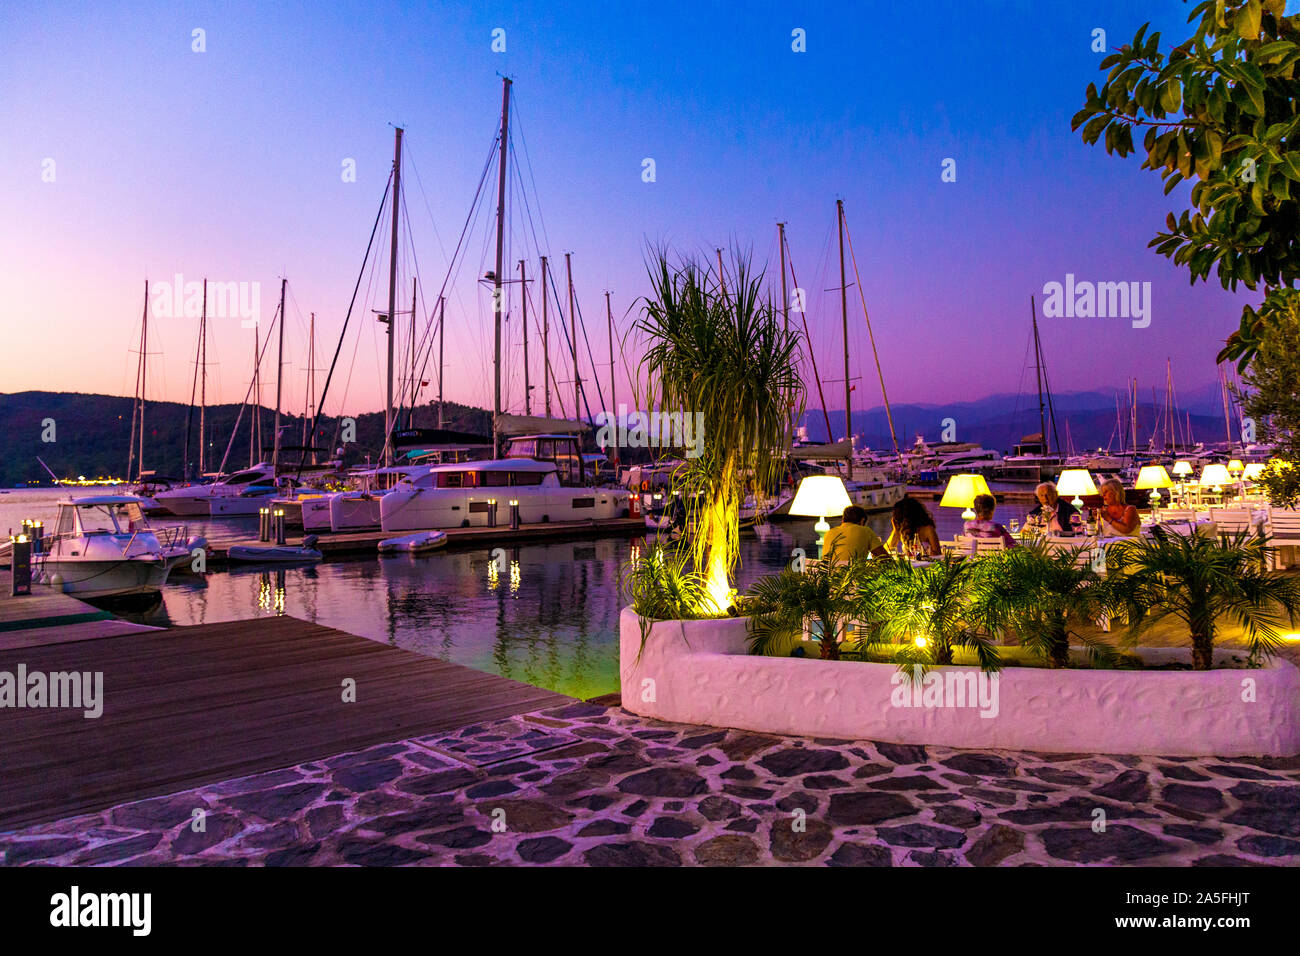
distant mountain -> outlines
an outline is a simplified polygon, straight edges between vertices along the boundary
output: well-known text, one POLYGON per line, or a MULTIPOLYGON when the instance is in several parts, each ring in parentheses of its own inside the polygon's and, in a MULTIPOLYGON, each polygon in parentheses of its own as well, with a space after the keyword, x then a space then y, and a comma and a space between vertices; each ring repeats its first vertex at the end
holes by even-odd
MULTIPOLYGON (((950 418, 954 440, 976 442, 1005 453, 1024 436, 1040 431, 1037 396, 1003 393, 968 402, 938 404, 908 403, 890 405, 899 446, 911 446, 919 433, 932 443, 940 440, 950 418)), ((1120 448, 1119 429, 1124 428, 1124 444, 1131 444, 1127 400, 1121 392, 1118 417, 1114 390, 1097 390, 1052 395, 1060 445, 1072 444, 1075 449, 1120 448)), ((1178 420, 1173 431, 1180 442, 1190 426, 1192 441, 1218 442, 1227 438, 1219 386, 1208 386, 1177 397, 1178 420)), ((859 443, 878 450, 891 448, 888 420, 883 405, 853 413, 853 427, 859 443)), ((1149 395, 1138 403, 1138 443, 1144 446, 1155 432, 1158 441, 1164 442, 1164 395, 1161 391, 1153 404, 1149 395)), ((802 419, 811 440, 828 441, 825 417, 820 409, 809 409, 802 419)), ((833 438, 843 438, 844 409, 828 411, 833 438)))
MULTIPOLYGON (((125 397, 88 394, 33 391, 0 396, 0 486, 11 487, 36 482, 50 485, 50 477, 37 460, 38 455, 61 478, 126 477, 133 400, 125 397)), ((200 413, 181 403, 151 402, 146 405, 144 467, 163 475, 180 475, 186 472, 186 431, 191 432, 188 472, 197 471, 200 413)), ((206 469, 216 472, 229 445, 228 471, 247 465, 250 457, 250 430, 255 412, 247 408, 232 439, 240 405, 209 406, 204 417, 207 446, 206 469)), ((345 461, 350 463, 376 457, 382 450, 384 425, 382 412, 355 415, 357 443, 346 445, 345 461)), ((444 419, 447 428, 489 435, 490 413, 478 409, 447 402, 444 419)), ((282 447, 304 445, 302 416, 281 413, 282 447)), ((339 418, 323 416, 318 426, 316 445, 327 450, 337 446, 339 418)), ((269 460, 273 438, 274 410, 260 409, 264 448, 255 457, 269 460)), ((435 427, 437 406, 431 404, 415 410, 415 427, 435 427)), ((288 452, 290 462, 297 460, 298 452, 288 452)))

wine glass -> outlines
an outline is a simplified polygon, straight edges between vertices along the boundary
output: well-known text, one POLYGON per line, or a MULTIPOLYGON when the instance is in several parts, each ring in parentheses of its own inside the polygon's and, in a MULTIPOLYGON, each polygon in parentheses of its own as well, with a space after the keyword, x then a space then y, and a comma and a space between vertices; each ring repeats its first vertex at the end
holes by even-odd
POLYGON ((1019 535, 1020 525, 1018 519, 1012 518, 1009 523, 1009 529, 1010 533, 1013 537, 1019 535))

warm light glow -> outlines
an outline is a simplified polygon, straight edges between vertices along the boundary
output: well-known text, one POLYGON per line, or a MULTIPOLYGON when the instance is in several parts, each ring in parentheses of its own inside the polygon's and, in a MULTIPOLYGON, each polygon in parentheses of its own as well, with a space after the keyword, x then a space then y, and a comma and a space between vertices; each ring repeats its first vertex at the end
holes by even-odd
POLYGON ((1254 462, 1246 465, 1241 476, 1242 479, 1248 481, 1256 481, 1263 474, 1265 467, 1263 463, 1254 462))
POLYGON ((1244 469, 1243 463, 1237 459, 1233 459, 1227 464, 1227 468, 1230 473, 1238 473, 1243 471, 1244 469))
POLYGON ((836 476, 821 475, 805 477, 801 480, 789 513, 795 516, 823 518, 832 515, 840 515, 852 502, 841 479, 836 476))
POLYGON ((927 645, 927 641, 925 637, 921 636, 914 637, 914 643, 916 647, 921 648, 925 648, 927 645))
POLYGON ((1140 470, 1136 483, 1135 488, 1140 490, 1166 488, 1172 487, 1172 482, 1168 474, 1163 466, 1153 465, 1155 466, 1143 466, 1140 470))
POLYGON ((1232 483, 1232 479, 1226 467, 1221 464, 1206 465, 1202 472, 1199 483, 1203 486, 1219 486, 1232 483))
POLYGON ((990 494, 990 490, 984 476, 976 474, 956 474, 950 478, 940 502, 940 507, 959 507, 967 509, 971 508, 976 497, 985 494, 990 494))
POLYGON ((1280 640, 1288 642, 1300 642, 1300 633, 1296 632, 1281 635, 1280 640))
POLYGON ((1173 474, 1177 476, 1183 476, 1193 474, 1192 466, 1189 461, 1181 460, 1175 463, 1173 467, 1173 474))
POLYGON ((1070 496, 1079 497, 1086 495, 1094 495, 1098 493, 1091 474, 1086 469, 1066 469, 1061 472, 1057 485, 1058 494, 1062 497, 1070 496))

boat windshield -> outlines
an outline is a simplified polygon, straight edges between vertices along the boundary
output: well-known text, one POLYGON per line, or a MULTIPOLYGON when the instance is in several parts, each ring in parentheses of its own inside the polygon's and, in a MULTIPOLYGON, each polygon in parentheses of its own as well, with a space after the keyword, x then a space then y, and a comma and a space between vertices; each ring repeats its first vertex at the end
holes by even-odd
POLYGON ((138 504, 134 502, 84 505, 77 508, 81 533, 93 533, 104 532, 114 534, 132 533, 147 530, 147 524, 138 504))

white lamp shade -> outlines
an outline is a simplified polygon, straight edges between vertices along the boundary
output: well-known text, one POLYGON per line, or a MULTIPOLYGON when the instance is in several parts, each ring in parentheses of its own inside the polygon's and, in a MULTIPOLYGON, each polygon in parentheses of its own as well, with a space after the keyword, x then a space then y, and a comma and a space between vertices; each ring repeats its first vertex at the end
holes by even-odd
POLYGON ((1172 487, 1172 481, 1163 466, 1144 466, 1140 469, 1135 488, 1141 490, 1164 488, 1172 487))
POLYGON ((957 474, 950 477, 940 503, 940 507, 959 507, 965 509, 971 508, 976 497, 983 494, 991 494, 990 490, 984 477, 977 474, 957 474))
POLYGON ((1228 461, 1227 468, 1230 473, 1242 472, 1244 469, 1243 463, 1237 459, 1228 461))
POLYGON ((1199 482, 1202 486, 1212 486, 1229 484, 1233 481, 1226 466, 1219 464, 1212 464, 1204 467, 1199 482))
POLYGON ((1090 473, 1085 469, 1065 469, 1061 473, 1057 486, 1058 494, 1063 497, 1093 495, 1098 493, 1090 473))
POLYGON ((1242 475, 1243 479, 1249 481, 1256 481, 1263 474, 1265 467, 1264 463, 1254 462, 1246 465, 1242 475))
POLYGON ((836 476, 807 476, 801 480, 790 508, 790 515, 809 517, 822 517, 841 514, 852 502, 841 479, 836 476))
POLYGON ((1192 465, 1188 461, 1180 460, 1175 463, 1173 467, 1173 474, 1179 476, 1189 475, 1193 473, 1192 465))

